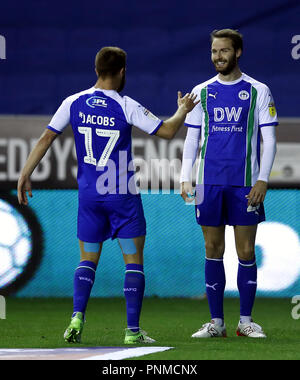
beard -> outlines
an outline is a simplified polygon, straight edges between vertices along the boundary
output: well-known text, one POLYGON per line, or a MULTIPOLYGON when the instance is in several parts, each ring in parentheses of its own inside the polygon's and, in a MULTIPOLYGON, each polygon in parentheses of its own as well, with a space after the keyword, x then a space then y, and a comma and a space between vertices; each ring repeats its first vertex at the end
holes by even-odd
POLYGON ((223 75, 228 75, 234 70, 237 65, 238 60, 236 56, 234 55, 229 59, 225 60, 221 59, 217 59, 213 61, 213 63, 217 72, 223 75), (224 62, 224 64, 223 66, 219 66, 218 64, 219 60, 220 62, 224 62))
POLYGON ((126 79, 125 72, 122 78, 119 86, 117 90, 118 93, 120 93, 124 88, 125 87, 126 79))

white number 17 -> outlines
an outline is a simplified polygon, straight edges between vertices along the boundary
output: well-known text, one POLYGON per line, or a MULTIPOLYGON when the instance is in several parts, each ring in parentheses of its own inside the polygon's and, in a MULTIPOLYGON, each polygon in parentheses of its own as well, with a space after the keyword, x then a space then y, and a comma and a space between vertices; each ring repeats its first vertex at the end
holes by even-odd
POLYGON ((90 164, 95 165, 102 167, 106 165, 108 160, 117 141, 120 135, 120 130, 110 130, 100 129, 96 128, 95 130, 97 135, 101 137, 105 137, 109 139, 106 145, 98 162, 98 164, 93 154, 92 143, 92 127, 78 127, 79 133, 84 134, 85 138, 85 142, 86 154, 84 157, 84 162, 90 164))

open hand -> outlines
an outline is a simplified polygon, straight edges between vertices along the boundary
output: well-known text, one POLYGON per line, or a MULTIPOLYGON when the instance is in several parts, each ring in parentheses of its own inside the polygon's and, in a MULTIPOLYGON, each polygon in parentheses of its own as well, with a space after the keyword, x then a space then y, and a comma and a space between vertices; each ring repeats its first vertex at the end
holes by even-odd
POLYGON ((200 98, 199 100, 195 102, 195 100, 197 97, 198 96, 192 93, 187 93, 183 98, 181 91, 178 91, 178 100, 177 98, 178 108, 182 109, 185 113, 191 112, 190 111, 200 102, 200 98))

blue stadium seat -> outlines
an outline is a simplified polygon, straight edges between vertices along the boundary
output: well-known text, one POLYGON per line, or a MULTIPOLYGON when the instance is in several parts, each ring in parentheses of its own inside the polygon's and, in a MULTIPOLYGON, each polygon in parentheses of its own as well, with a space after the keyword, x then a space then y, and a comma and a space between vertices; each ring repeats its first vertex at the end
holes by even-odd
POLYGON ((147 73, 141 74, 133 72, 129 68, 127 75, 125 90, 121 93, 124 95, 128 95, 140 103, 145 107, 150 109, 151 112, 158 114, 160 108, 160 104, 162 101, 160 93, 161 91, 161 78, 151 73, 147 73))
POLYGON ((95 84, 97 79, 96 74, 94 74, 93 67, 90 68, 92 69, 86 72, 82 72, 78 75, 71 72, 65 75, 61 75, 57 77, 56 98, 56 106, 58 107, 62 100, 71 95, 80 91, 82 91, 91 87, 95 84))
POLYGON ((109 45, 119 46, 128 52, 128 72, 127 90, 144 103, 153 104, 155 113, 171 112, 173 108, 173 93, 179 84, 183 91, 203 79, 211 78, 215 73, 210 60, 210 48, 209 35, 213 29, 228 27, 238 28, 244 35, 244 53, 240 63, 243 71, 259 80, 268 83, 274 92, 279 91, 281 104, 284 115, 295 115, 294 89, 290 90, 294 98, 288 102, 288 96, 280 92, 280 88, 285 88, 286 82, 283 72, 287 73, 296 89, 298 83, 299 62, 291 58, 291 37, 297 33, 300 14, 300 3, 275 0, 266 4, 258 0, 253 0, 250 8, 246 3, 229 0, 225 3, 220 1, 205 4, 194 2, 190 7, 183 7, 176 0, 171 8, 168 2, 137 2, 133 0, 108 2, 104 3, 94 0, 79 5, 74 3, 72 7, 58 0, 54 0, 50 3, 34 2, 19 3, 17 7, 12 1, 1 4, 0 23, 0 35, 5 36, 7 43, 7 60, 0 60, 1 105, 0 113, 49 112, 56 108, 58 100, 89 85, 95 79, 93 71, 95 54, 101 47, 109 45), (18 87, 18 94, 7 82, 19 82, 23 85, 18 87), (38 82, 45 77, 45 84, 39 88, 38 82), (19 105, 14 107, 17 96, 19 105), (2 89, 6 87, 5 98, 2 89), (159 101, 157 94, 163 94, 159 101), (33 93, 29 95, 31 86, 33 93))

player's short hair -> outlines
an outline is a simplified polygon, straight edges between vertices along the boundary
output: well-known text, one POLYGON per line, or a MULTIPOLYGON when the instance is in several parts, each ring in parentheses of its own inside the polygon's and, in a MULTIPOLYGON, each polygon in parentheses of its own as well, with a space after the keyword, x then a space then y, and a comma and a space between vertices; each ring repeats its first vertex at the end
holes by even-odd
POLYGON ((243 50, 243 37, 241 33, 237 30, 229 29, 223 29, 219 30, 215 30, 210 34, 211 40, 212 43, 215 38, 227 38, 231 39, 234 50, 236 51, 239 49, 243 50))
POLYGON ((96 70, 99 76, 103 78, 116 75, 121 69, 126 67, 126 52, 118 47, 112 47, 103 47, 97 54, 95 60, 95 64, 96 70))

